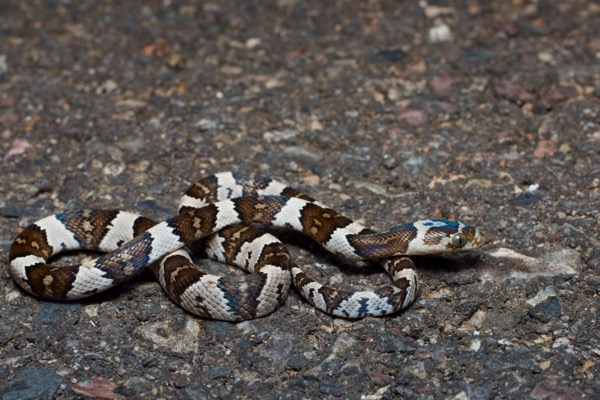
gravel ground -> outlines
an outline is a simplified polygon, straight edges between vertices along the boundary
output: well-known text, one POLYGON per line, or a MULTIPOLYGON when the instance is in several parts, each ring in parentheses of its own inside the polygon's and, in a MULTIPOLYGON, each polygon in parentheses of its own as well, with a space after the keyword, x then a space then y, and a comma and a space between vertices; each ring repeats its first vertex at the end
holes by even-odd
MULTIPOLYGON (((0 236, 3 265, 0 274, 0 392, 3 399, 281 398, 416 399, 591 399, 600 397, 600 223, 600 5, 593 1, 330 1, 133 1, 127 2, 3 0, 0 9, 0 236), (315 311, 292 290, 284 305, 266 318, 236 324, 199 319, 174 306, 148 273, 116 289, 78 303, 41 302, 16 287, 6 268, 7 251, 19 228, 52 213, 83 208, 120 208, 163 220, 174 214, 179 196, 192 182, 207 174, 228 170, 275 176, 376 229, 424 217, 459 219, 483 228, 490 240, 480 251, 445 257, 424 257, 417 260, 422 283, 419 297, 411 307, 392 317, 347 321, 315 311)), ((373 285, 387 280, 382 273, 359 275, 326 264, 323 257, 306 247, 292 250, 298 263, 333 284, 373 285)))

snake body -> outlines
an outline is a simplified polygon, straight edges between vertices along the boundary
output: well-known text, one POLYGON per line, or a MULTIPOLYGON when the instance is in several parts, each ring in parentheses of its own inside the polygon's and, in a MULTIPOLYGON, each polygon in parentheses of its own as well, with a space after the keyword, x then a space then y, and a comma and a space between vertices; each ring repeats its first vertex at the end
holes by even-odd
POLYGON ((347 318, 359 318, 393 313, 409 305, 415 298, 417 291, 417 277, 414 264, 408 256, 439 253, 476 248, 483 243, 484 237, 477 229, 462 223, 440 220, 417 221, 380 232, 371 231, 310 197, 273 179, 227 172, 210 176, 199 181, 185 192, 178 215, 159 223, 135 214, 114 210, 86 210, 53 215, 33 223, 18 235, 9 252, 10 272, 17 283, 25 290, 43 299, 68 300, 86 297, 118 285, 146 267, 151 269, 166 292, 174 302, 194 314, 208 318, 237 321, 260 317, 273 311, 285 300, 291 281, 308 302, 324 312, 347 318), (255 224, 283 228, 290 228, 306 234, 329 251, 349 261, 374 260, 380 262, 392 279, 392 283, 369 291, 355 291, 344 288, 335 289, 316 282, 293 263, 285 246, 273 236, 255 228, 255 224), (195 247, 201 239, 207 257, 248 270, 248 275, 219 277, 202 271, 195 266, 184 247, 195 247), (76 265, 59 267, 46 264, 49 258, 64 251, 81 249, 107 252, 104 256, 76 265))

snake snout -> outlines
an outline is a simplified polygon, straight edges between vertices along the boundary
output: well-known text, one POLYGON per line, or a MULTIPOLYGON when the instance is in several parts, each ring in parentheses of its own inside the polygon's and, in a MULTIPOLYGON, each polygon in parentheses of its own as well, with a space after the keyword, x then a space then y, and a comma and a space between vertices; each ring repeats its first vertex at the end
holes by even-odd
POLYGON ((453 251, 469 250, 472 249, 477 248, 484 244, 485 240, 485 235, 478 229, 474 227, 466 225, 463 225, 461 229, 451 237, 451 246, 453 251))

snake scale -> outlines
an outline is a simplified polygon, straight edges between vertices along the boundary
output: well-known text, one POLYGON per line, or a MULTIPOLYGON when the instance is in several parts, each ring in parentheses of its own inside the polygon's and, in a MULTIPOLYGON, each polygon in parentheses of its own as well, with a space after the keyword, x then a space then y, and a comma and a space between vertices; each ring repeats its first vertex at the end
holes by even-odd
POLYGON ((68 300, 86 297, 110 288, 126 280, 144 268, 149 267, 172 300, 191 313, 207 318, 238 321, 264 316, 278 307, 285 299, 291 282, 310 304, 327 313, 348 318, 388 315, 406 307, 415 299, 417 292, 417 276, 414 265, 409 256, 449 252, 477 248, 484 242, 484 235, 475 228, 462 223, 440 220, 422 220, 376 232, 370 230, 298 191, 275 180, 237 173, 227 172, 206 177, 193 185, 184 193, 178 215, 159 223, 135 214, 114 210, 86 210, 53 215, 31 224, 18 235, 10 249, 10 272, 15 280, 23 289, 43 299, 68 300), (258 225, 292 229, 306 234, 330 252, 349 261, 375 260, 380 263, 392 278, 392 283, 369 291, 355 291, 344 288, 335 289, 316 282, 293 263, 286 248, 277 238, 253 226, 258 225), (250 274, 219 277, 202 271, 196 267, 185 248, 197 247, 200 242, 207 257, 245 269, 250 274), (49 258, 62 252, 81 249, 105 252, 103 256, 77 265, 56 267, 47 263, 49 258))

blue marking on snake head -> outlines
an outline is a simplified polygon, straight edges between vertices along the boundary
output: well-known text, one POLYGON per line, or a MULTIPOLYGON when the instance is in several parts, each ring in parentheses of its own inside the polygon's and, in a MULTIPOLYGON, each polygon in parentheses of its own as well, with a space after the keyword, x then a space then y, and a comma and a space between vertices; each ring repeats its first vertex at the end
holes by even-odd
POLYGON ((436 219, 432 219, 422 223, 426 226, 428 227, 432 227, 444 229, 449 229, 447 228, 459 230, 460 228, 460 224, 459 222, 443 220, 436 219))

